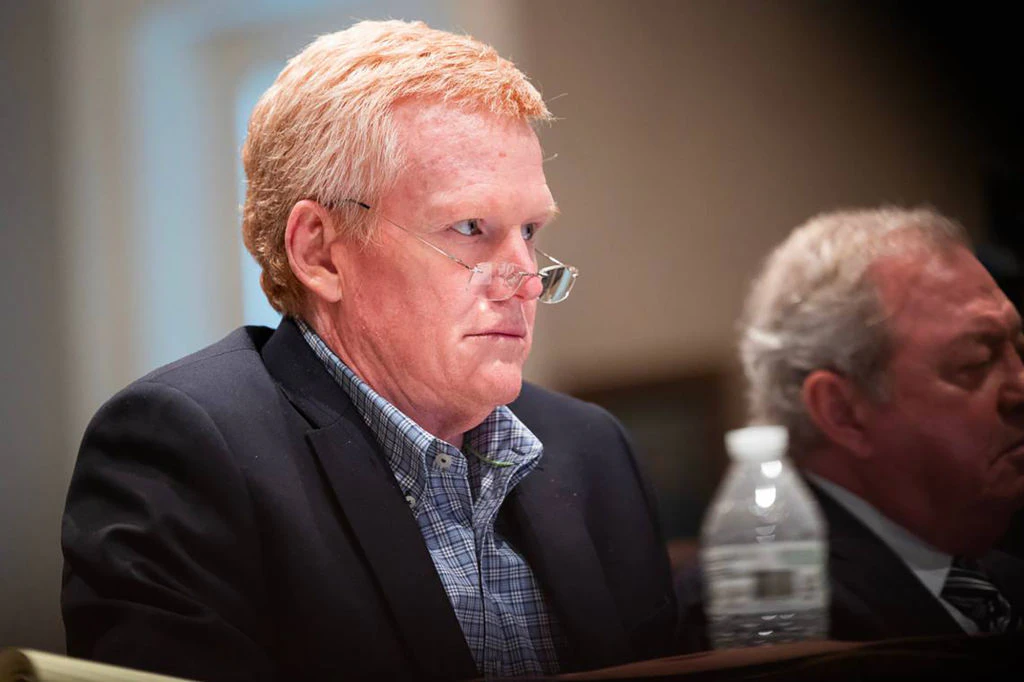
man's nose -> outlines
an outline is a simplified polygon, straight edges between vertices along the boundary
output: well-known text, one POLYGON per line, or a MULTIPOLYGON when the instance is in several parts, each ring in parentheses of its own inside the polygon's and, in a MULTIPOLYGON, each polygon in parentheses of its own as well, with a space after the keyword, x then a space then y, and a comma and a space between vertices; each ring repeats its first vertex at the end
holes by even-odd
POLYGON ((533 300, 538 298, 542 292, 543 288, 543 283, 539 276, 527 275, 523 275, 523 279, 516 293, 516 297, 520 298, 527 301, 533 300))
POLYGON ((1017 348, 1011 347, 1007 359, 1007 377, 1003 384, 1000 396, 1000 407, 1005 412, 1013 412, 1019 420, 1024 415, 1024 363, 1017 348))
POLYGON ((514 296, 526 300, 532 300, 539 297, 543 289, 543 285, 540 276, 530 276, 537 271, 535 250, 532 243, 523 238, 519 230, 513 230, 502 252, 503 259, 511 263, 522 272, 531 274, 524 274, 517 290, 514 296))

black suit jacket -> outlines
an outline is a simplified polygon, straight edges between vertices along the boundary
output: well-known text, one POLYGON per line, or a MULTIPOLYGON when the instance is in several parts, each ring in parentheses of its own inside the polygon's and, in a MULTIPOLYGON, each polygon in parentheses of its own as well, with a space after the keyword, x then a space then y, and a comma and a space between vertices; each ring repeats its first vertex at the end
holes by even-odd
MULTIPOLYGON (((63 524, 65 571, 62 600, 69 654, 202 680, 335 679, 346 677, 455 679, 478 675, 468 647, 415 522, 374 439, 348 399, 308 347, 294 323, 287 320, 276 330, 244 327, 213 346, 146 376, 117 395, 99 411, 85 434, 69 492, 63 524)), ((666 555, 650 497, 620 425, 600 408, 528 385, 511 408, 546 446, 541 463, 508 497, 498 520, 507 538, 524 554, 549 597, 569 642, 564 667, 580 670, 660 655, 669 651, 676 613, 666 555)))
MULTIPOLYGON (((876 535, 827 494, 811 484, 829 526, 829 569, 832 592, 831 631, 834 639, 869 640, 928 635, 963 634, 963 630, 943 605, 928 591, 900 558, 876 535)), ((993 550, 978 560, 992 581, 1016 609, 1024 608, 1024 562, 998 550, 993 550)))
MULTIPOLYGON (((828 525, 829 553, 828 569, 831 594, 829 638, 840 640, 870 641, 895 638, 937 635, 962 635, 964 631, 950 613, 924 586, 900 558, 872 531, 811 481, 807 484, 815 495, 828 525)), ((702 579, 699 566, 688 566, 675 577, 687 647, 691 649, 709 649, 702 599, 702 579)), ((982 567, 1015 608, 1024 608, 1024 561, 1000 551, 994 550, 980 559, 982 567)))

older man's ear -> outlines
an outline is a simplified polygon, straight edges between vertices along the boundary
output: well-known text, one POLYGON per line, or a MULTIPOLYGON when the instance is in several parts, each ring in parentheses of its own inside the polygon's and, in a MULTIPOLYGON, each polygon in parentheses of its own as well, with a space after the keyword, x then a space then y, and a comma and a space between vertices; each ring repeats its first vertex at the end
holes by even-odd
POLYGON ((286 227, 285 244, 290 266, 297 279, 315 296, 329 303, 335 303, 342 299, 342 279, 332 256, 332 245, 338 235, 334 221, 328 210, 313 200, 303 200, 296 203, 289 215, 286 227))
POLYGON ((867 457, 870 453, 870 445, 866 437, 867 398, 859 388, 848 378, 828 370, 815 370, 808 375, 803 383, 801 393, 802 400, 809 417, 826 439, 857 457, 867 457))

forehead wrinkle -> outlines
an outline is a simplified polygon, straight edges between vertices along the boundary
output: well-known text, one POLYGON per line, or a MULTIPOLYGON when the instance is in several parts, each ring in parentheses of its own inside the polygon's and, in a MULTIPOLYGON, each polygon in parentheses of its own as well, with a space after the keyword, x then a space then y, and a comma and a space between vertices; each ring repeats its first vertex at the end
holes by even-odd
MULTIPOLYGON (((435 182, 430 178, 436 178, 438 174, 420 174, 422 180, 416 183, 417 200, 422 203, 424 215, 433 220, 480 218, 495 216, 507 216, 512 212, 524 214, 520 218, 527 219, 558 211, 542 173, 538 174, 534 181, 526 185, 506 181, 506 174, 493 166, 482 170, 479 165, 468 164, 458 164, 466 169, 460 182, 460 173, 463 169, 443 173, 443 181, 435 182)), ((443 161, 436 167, 445 168, 443 161)))
POLYGON ((976 288, 965 287, 956 291, 961 295, 954 302, 963 299, 967 301, 966 305, 957 307, 958 311, 962 309, 964 316, 968 318, 968 324, 991 329, 998 329, 1000 334, 1006 333, 1015 334, 1019 333, 1021 328, 1021 317, 1013 304, 990 276, 988 279, 980 279, 976 288))
POLYGON ((542 153, 536 135, 530 126, 520 121, 503 119, 490 115, 459 110, 436 105, 411 103, 396 112, 396 118, 400 143, 406 149, 413 145, 417 147, 419 165, 426 170, 458 171, 461 166, 479 167, 483 164, 489 170, 495 170, 500 162, 508 158, 507 150, 491 148, 481 142, 497 134, 527 138, 533 143, 536 159, 530 158, 529 162, 542 162, 542 153), (443 144, 437 144, 435 132, 439 129, 444 129, 443 144))
POLYGON ((874 280, 879 299, 891 336, 896 343, 896 352, 912 350, 907 341, 916 337, 921 330, 926 328, 949 338, 954 336, 948 330, 951 321, 962 318, 964 311, 962 305, 954 304, 942 289, 949 289, 951 266, 932 256, 922 258, 921 253, 887 256, 879 259, 869 269, 870 275, 874 280))
POLYGON ((473 218, 499 217, 504 222, 512 222, 513 218, 527 220, 547 211, 553 202, 543 173, 541 148, 535 134, 526 123, 424 103, 411 103, 395 112, 400 142, 405 152, 406 164, 393 198, 403 202, 410 218, 434 229, 445 222, 473 218))
MULTIPOLYGON (((988 273, 968 250, 934 254, 924 260, 912 257, 893 257, 879 263, 877 282, 880 298, 895 338, 919 338, 925 330, 937 340, 943 338, 942 347, 971 342, 986 337, 1012 338, 1020 333, 1021 321, 1019 314, 988 273)), ((913 348, 899 345, 915 353, 913 348)))

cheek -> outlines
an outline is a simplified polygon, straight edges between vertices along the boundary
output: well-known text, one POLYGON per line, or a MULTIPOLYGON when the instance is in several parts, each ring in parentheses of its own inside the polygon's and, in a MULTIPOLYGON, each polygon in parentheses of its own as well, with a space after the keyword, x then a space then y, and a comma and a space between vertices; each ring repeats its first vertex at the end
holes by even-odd
POLYGON ((1005 436, 1006 428, 999 410, 996 391, 978 391, 957 396, 956 400, 936 404, 933 408, 929 428, 939 437, 949 444, 948 449, 956 448, 966 452, 976 453, 977 458, 987 460, 1000 448, 1005 436))
POLYGON ((353 327, 352 332, 367 339, 377 348, 376 354, 389 358, 389 362, 404 364, 412 363, 420 367, 436 365, 448 354, 457 325, 451 303, 436 295, 431 289, 422 287, 400 288, 401 282, 381 278, 363 287, 351 297, 348 312, 353 327))
POLYGON ((535 320, 538 303, 536 300, 531 300, 524 304, 524 314, 531 331, 535 320))
POLYGON ((966 499, 971 491, 979 492, 985 488, 993 474, 992 462, 1000 447, 999 442, 1002 435, 994 410, 970 401, 959 401, 951 410, 949 405, 937 405, 923 418, 914 440, 905 444, 908 449, 916 449, 920 467, 918 475, 933 481, 933 485, 947 492, 949 500, 966 499))
POLYGON ((415 309, 399 309, 398 322, 405 326, 414 341, 425 348, 427 353, 442 362, 457 362, 454 358, 464 352, 467 345, 464 340, 464 335, 475 330, 474 321, 486 319, 486 303, 469 296, 456 286, 447 286, 428 292, 417 300, 415 309))
POLYGON ((930 451, 947 459, 958 461, 967 466, 973 463, 982 464, 988 460, 994 441, 998 435, 998 424, 993 422, 988 413, 982 406, 960 402, 956 405, 948 406, 939 404, 926 407, 921 416, 916 430, 917 447, 930 451))
POLYGON ((988 384, 969 390, 941 380, 931 372, 925 377, 917 376, 894 393, 892 403, 902 415, 903 427, 924 441, 942 444, 964 451, 976 451, 987 448, 1002 436, 1002 421, 998 408, 998 393, 996 384, 988 384))
POLYGON ((984 464, 989 434, 979 431, 975 418, 965 411, 965 405, 959 401, 944 401, 933 395, 928 397, 894 393, 887 409, 872 425, 872 438, 878 457, 873 464, 879 476, 895 476, 894 480, 902 480, 914 485, 947 488, 957 480, 963 481, 965 477, 976 479, 984 464))
POLYGON ((526 306, 524 312, 527 324, 528 333, 527 334, 527 345, 526 349, 528 353, 532 347, 533 334, 536 314, 537 302, 535 301, 530 301, 526 306))
POLYGON ((421 335, 435 337, 444 332, 456 328, 474 314, 475 301, 465 290, 465 278, 455 277, 446 272, 432 273, 421 266, 412 266, 403 271, 394 273, 389 279, 382 278, 376 298, 381 312, 388 315, 397 323, 421 335))

